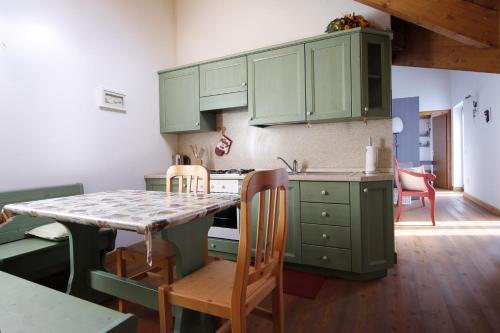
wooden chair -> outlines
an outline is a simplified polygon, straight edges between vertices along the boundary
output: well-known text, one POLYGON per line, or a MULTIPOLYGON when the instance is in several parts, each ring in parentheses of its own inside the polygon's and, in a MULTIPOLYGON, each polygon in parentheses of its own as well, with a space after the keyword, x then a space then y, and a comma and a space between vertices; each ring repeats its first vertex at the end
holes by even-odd
POLYGON ((435 226, 435 190, 430 181, 434 181, 437 177, 435 175, 428 173, 420 173, 414 172, 408 169, 402 168, 399 167, 398 161, 394 157, 394 163, 395 181, 398 193, 398 207, 396 217, 396 222, 399 222, 402 211, 402 196, 420 197, 423 205, 425 208, 425 198, 427 197, 430 202, 430 208, 431 218, 433 226, 435 226), (422 180, 426 190, 411 190, 405 189, 401 183, 400 178, 400 173, 406 174, 412 177, 416 177, 422 180))
POLYGON ((287 211, 286 206, 288 182, 288 174, 284 169, 259 171, 250 172, 244 179, 241 192, 240 227, 240 237, 237 262, 223 260, 210 262, 202 268, 172 284, 159 286, 160 325, 162 333, 170 330, 166 318, 171 317, 172 304, 226 319, 228 319, 216 332, 225 332, 232 328, 232 332, 246 332, 246 317, 251 312, 272 320, 274 332, 284 332, 283 275, 283 259, 287 227, 287 211), (252 236, 252 198, 258 193, 259 205, 256 232, 256 248, 254 264, 251 264, 252 236), (258 307, 262 300, 272 293, 272 312, 258 307))
MULTIPOLYGON (((175 265, 175 249, 170 243, 159 238, 152 238, 152 266, 140 272, 129 277, 129 278, 142 279, 147 277, 159 280, 161 284, 167 285, 173 282, 174 278, 173 273, 173 268, 175 265)), ((184 178, 187 178, 187 183, 186 192, 197 192, 200 177, 203 181, 203 193, 209 193, 209 174, 207 169, 202 166, 196 165, 173 165, 167 170, 166 179, 166 192, 173 192, 173 180, 178 176, 178 188, 179 192, 183 192, 184 188, 184 178), (194 187, 191 186, 194 179, 194 187)), ((138 262, 145 263, 147 259, 146 244, 142 241, 124 248, 122 247, 116 249, 116 259, 117 275, 123 277, 127 276, 127 262, 138 262)), ((121 312, 126 312, 126 300, 118 299, 118 310, 121 312)), ((171 322, 172 318, 170 317, 165 319, 171 322)), ((207 248, 207 258, 208 256, 208 245, 207 248)))

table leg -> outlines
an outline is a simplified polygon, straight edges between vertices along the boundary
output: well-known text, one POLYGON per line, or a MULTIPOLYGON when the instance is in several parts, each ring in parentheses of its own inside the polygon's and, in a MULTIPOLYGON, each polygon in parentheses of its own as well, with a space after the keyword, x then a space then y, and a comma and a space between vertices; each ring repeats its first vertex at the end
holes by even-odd
POLYGON ((94 290, 90 286, 90 278, 89 274, 91 270, 103 270, 102 260, 99 245, 99 228, 93 226, 71 223, 60 222, 68 229, 69 233, 70 257, 70 275, 68 283, 67 292, 69 294, 92 302, 99 303, 109 298, 109 296, 94 290))
MULTIPOLYGON (((176 250, 176 277, 179 279, 200 268, 205 265, 206 241, 208 231, 213 222, 213 216, 207 216, 196 220, 170 228, 165 229, 161 232, 162 238, 167 240, 175 246, 176 250)), ((217 325, 217 321, 214 317, 187 309, 179 307, 174 307, 175 324, 174 333, 189 332, 215 332, 217 325)))

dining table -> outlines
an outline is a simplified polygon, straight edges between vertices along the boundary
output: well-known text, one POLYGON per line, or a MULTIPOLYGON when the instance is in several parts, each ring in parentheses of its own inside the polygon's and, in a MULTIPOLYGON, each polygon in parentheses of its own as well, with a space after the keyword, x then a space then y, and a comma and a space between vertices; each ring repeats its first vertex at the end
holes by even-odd
MULTIPOLYGON (((104 268, 103 258, 99 250, 98 228, 113 228, 120 230, 132 231, 144 235, 147 247, 147 262, 151 265, 152 237, 160 237, 172 243, 176 251, 176 280, 184 277, 205 265, 206 238, 213 221, 213 214, 238 205, 240 201, 239 195, 223 193, 187 193, 134 190, 114 190, 109 191, 9 204, 4 207, 0 215, 0 227, 11 221, 18 215, 49 217, 62 224, 68 229, 70 250, 70 275, 67 289, 67 293, 77 297, 95 302, 102 301, 103 297, 111 295, 158 311, 158 288, 146 283, 115 275, 104 268)), ((190 310, 174 307, 175 325, 174 332, 211 332, 216 330, 217 321, 213 317, 190 310)))

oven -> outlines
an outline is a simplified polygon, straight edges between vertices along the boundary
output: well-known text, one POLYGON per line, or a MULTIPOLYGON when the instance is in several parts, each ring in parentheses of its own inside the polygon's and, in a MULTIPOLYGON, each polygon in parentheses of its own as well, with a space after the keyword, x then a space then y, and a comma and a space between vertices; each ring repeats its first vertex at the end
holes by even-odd
MULTIPOLYGON (((233 240, 239 240, 240 228, 240 210, 236 207, 232 207, 214 215, 214 219, 212 227, 209 229, 208 236, 213 238, 217 238, 233 240)), ((235 179, 211 179, 210 184, 210 192, 215 193, 229 193, 240 194, 240 187, 239 180, 235 179)))

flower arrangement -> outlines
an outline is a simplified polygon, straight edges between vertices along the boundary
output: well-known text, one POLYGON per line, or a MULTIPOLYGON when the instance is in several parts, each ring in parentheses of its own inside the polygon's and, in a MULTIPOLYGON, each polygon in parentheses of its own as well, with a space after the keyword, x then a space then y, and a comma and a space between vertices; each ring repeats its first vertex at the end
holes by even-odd
POLYGON ((346 30, 353 28, 362 27, 367 27, 371 24, 361 15, 355 15, 355 13, 350 14, 345 14, 343 17, 337 18, 330 22, 327 27, 325 32, 330 33, 337 31, 346 30))

